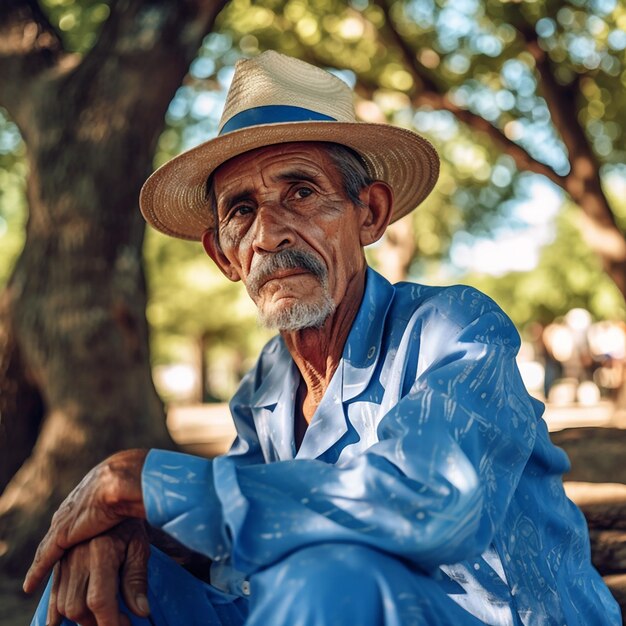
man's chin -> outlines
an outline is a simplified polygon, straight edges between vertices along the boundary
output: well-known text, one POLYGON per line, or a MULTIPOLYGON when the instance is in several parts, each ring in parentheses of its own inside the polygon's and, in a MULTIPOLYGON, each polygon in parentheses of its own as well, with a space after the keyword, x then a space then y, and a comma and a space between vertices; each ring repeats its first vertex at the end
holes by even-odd
POLYGON ((328 296, 319 301, 311 303, 305 303, 295 300, 289 303, 285 302, 272 306, 260 307, 258 317, 260 325, 266 328, 279 331, 290 332, 312 328, 320 328, 330 316, 334 313, 335 305, 331 298, 328 296))

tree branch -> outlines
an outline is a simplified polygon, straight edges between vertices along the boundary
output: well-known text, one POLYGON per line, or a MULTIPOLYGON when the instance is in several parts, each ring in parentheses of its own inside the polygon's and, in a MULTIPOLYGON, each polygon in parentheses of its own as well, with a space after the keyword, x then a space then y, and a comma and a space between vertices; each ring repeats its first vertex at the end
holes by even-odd
MULTIPOLYGON (((538 44, 535 30, 529 25, 517 25, 518 30, 535 60, 540 79, 540 88, 546 100, 554 126, 564 142, 570 156, 571 172, 566 176, 559 175, 550 167, 534 158, 522 147, 510 139, 499 129, 480 116, 455 104, 444 88, 440 87, 430 71, 420 63, 413 49, 395 26, 386 0, 374 0, 384 13, 386 20, 385 30, 400 52, 405 66, 411 73, 415 83, 422 86, 422 90, 415 93, 412 99, 413 106, 427 105, 439 110, 448 110, 461 122, 486 134, 499 149, 513 158, 518 168, 543 175, 566 191, 596 225, 595 229, 611 235, 611 241, 624 241, 624 236, 618 227, 601 185, 598 162, 576 115, 576 109, 571 105, 577 95, 575 88, 570 88, 569 93, 564 93, 564 88, 556 82, 547 56, 538 44)), ((621 244, 598 250, 608 269, 615 262, 623 262, 626 258, 626 243, 621 244)))
POLYGON ((4 0, 0 5, 0 83, 4 87, 0 91, 0 104, 6 107, 17 122, 20 117, 20 104, 23 100, 25 91, 32 87, 35 78, 55 65, 64 54, 62 40, 58 33, 50 23, 36 0, 4 0))
POLYGON ((426 105, 438 110, 445 110, 450 112, 462 123, 483 133, 489 137, 500 150, 513 158, 518 168, 524 170, 543 175, 560 187, 565 188, 566 178, 557 174, 553 169, 531 156, 528 151, 510 139, 499 129, 480 116, 467 109, 461 108, 452 101, 446 89, 440 86, 426 67, 418 61, 415 52, 396 27, 385 0, 375 0, 376 5, 383 11, 386 19, 385 30, 400 52, 405 66, 411 74, 416 84, 422 86, 421 90, 417 89, 412 98, 412 105, 417 107, 426 105))
MULTIPOLYGON (((460 122, 469 127, 485 134, 502 152, 512 157, 518 169, 532 172, 544 176, 562 188, 565 186, 565 178, 559 175, 547 165, 535 159, 522 147, 505 136, 500 130, 478 115, 453 103, 448 96, 430 92, 416 93, 410 101, 413 107, 428 106, 436 110, 446 110, 453 114, 460 122)), ((378 86, 358 78, 357 91, 361 96, 371 99, 378 86)))
POLYGON ((217 16, 228 0, 180 0, 176 3, 169 0, 127 0, 121 7, 117 1, 111 5, 110 16, 102 28, 97 41, 76 72, 80 83, 90 89, 90 83, 105 96, 112 90, 108 80, 104 82, 101 77, 111 71, 122 78, 114 83, 124 90, 128 80, 140 80, 147 87, 142 90, 146 102, 152 102, 154 98, 153 89, 162 83, 164 65, 170 68, 176 67, 177 80, 180 82, 188 70, 189 64, 197 54, 203 37, 210 31, 217 16), (106 58, 107 67, 102 67, 102 58, 106 58))
POLYGON ((540 79, 540 88, 550 112, 551 118, 569 153, 571 172, 565 179, 565 189, 592 220, 604 228, 614 229, 621 233, 611 209, 602 189, 599 174, 600 165, 595 155, 585 132, 577 116, 577 109, 574 104, 578 96, 578 80, 568 87, 558 84, 552 71, 551 63, 546 53, 540 48, 534 30, 524 29, 521 33, 526 42, 528 50, 533 56, 540 79))
POLYGON ((417 89, 421 86, 423 91, 443 95, 445 91, 437 82, 435 78, 423 64, 419 62, 415 52, 396 27, 390 12, 388 4, 385 0, 374 0, 374 4, 382 10, 385 17, 385 25, 382 30, 387 33, 400 52, 403 59, 405 67, 409 70, 411 74, 417 89))
POLYGON ((588 244, 600 258, 606 271, 616 284, 624 296, 626 296, 626 240, 623 232, 618 225, 613 212, 603 190, 599 173, 600 165, 577 115, 576 101, 579 96, 577 79, 568 87, 564 87, 556 81, 548 55, 540 48, 535 29, 529 25, 517 26, 528 50, 533 56, 540 79, 540 89, 545 99, 554 125, 561 137, 568 151, 571 171, 565 178, 564 188, 569 194, 574 202, 580 206, 585 217, 581 231, 588 244))
MULTIPOLYGON (((59 107, 72 107, 84 130, 82 137, 95 146, 104 146, 109 139, 115 141, 116 133, 126 127, 127 120, 132 120, 131 133, 135 138, 129 141, 144 150, 153 151, 159 135, 153 131, 162 127, 164 115, 172 98, 188 71, 189 65, 197 54, 203 38, 211 29, 218 12, 227 4, 225 0, 127 0, 112 3, 109 18, 102 26, 96 43, 73 70, 58 76, 59 85, 54 91, 59 100, 59 107)), ((67 130, 71 135, 79 132, 76 127, 67 130)))

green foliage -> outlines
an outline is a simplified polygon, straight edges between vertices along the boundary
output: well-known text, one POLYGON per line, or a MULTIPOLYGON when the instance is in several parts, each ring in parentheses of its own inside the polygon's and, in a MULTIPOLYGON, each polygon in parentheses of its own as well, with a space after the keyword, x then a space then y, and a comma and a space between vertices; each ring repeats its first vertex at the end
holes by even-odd
POLYGON ((48 16, 48 18, 61 35, 65 48, 70 52, 85 53, 95 44, 100 27, 110 15, 110 2, 104 2, 100 0, 41 0, 41 6, 48 16))
MULTIPOLYGON (((450 219, 455 229, 485 229, 502 204, 511 198, 518 170, 510 158, 506 158, 483 131, 461 126, 449 112, 431 110, 420 97, 430 82, 456 105, 471 110, 529 151, 533 157, 565 175, 570 169, 569 156, 554 128, 527 40, 534 39, 548 53, 556 80, 578 96, 571 101, 601 163, 614 164, 626 161, 626 146, 622 127, 626 105, 626 37, 624 33, 626 10, 617 0, 506 2, 498 0, 390 0, 341 2, 334 0, 293 0, 253 3, 248 0, 233 0, 220 17, 219 32, 229 34, 243 55, 249 56, 269 47, 341 71, 363 97, 356 107, 363 120, 387 121, 425 133, 437 145, 443 158, 444 182, 441 200, 447 208, 435 228, 443 245, 434 252, 445 255, 450 219)), ((434 251, 434 239, 425 247, 434 251)))
MULTIPOLYGON (((232 0, 221 14, 215 31, 207 37, 167 113, 167 126, 158 144, 155 166, 214 135, 235 61, 272 48, 331 69, 357 89, 357 114, 365 121, 394 123, 426 135, 442 155, 442 175, 434 193, 413 217, 417 254, 411 270, 418 276, 448 258, 455 235, 465 232, 487 236, 504 223, 515 226, 510 207, 524 198, 528 178, 483 129, 462 125, 450 111, 440 110, 424 96, 434 88, 454 105, 474 113, 528 151, 531 156, 563 176, 570 171, 572 155, 568 155, 550 117, 534 58, 529 52, 527 39, 535 39, 548 56, 557 84, 572 94, 571 103, 601 165, 606 192, 621 228, 626 229, 626 143, 624 125, 626 105, 626 5, 616 0, 363 0, 232 0)), ((206 337, 210 362, 248 360, 268 335, 256 330, 255 312, 241 286, 229 283, 207 259, 200 245, 169 239, 149 231, 144 248, 151 294, 148 315, 153 331, 153 360, 155 364, 195 360, 199 338, 206 337)), ((575 306, 587 306, 596 317, 625 317, 623 300, 577 232, 575 207, 568 206, 557 222, 555 242, 545 248, 535 272, 498 277, 470 276, 465 278, 495 297, 521 327, 532 318, 547 322, 575 306)), ((22 243, 24 166, 22 145, 14 127, 0 114, 0 281, 6 280, 8 269, 22 243)), ((43 0, 44 9, 71 51, 85 53, 94 43, 101 25, 108 17, 110 3, 96 0, 43 0)))
POLYGON ((556 65, 557 77, 562 84, 578 84, 580 88, 578 101, 579 119, 590 137, 597 156, 604 162, 621 163, 626 160, 626 140, 623 126, 626 105, 626 5, 618 0, 596 0, 591 2, 574 1, 560 5, 553 3, 537 23, 537 31, 542 34, 541 43, 556 65))

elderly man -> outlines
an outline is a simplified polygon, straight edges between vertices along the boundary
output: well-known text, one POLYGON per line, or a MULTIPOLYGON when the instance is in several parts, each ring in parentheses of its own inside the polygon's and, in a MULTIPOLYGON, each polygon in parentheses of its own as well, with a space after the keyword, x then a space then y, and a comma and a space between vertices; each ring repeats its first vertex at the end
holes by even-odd
POLYGON ((515 364, 519 337, 496 303, 470 287, 439 288, 407 283, 393 286, 366 265, 363 248, 381 238, 388 223, 411 211, 432 189, 439 169, 436 155, 429 143, 408 130, 355 122, 349 89, 338 79, 305 63, 270 52, 238 64, 217 138, 174 159, 153 174, 144 187, 140 203, 147 221, 172 236, 201 239, 207 253, 229 280, 241 280, 258 308, 261 322, 281 332, 265 348, 230 404, 239 436, 228 455, 211 460, 157 450, 120 452, 93 469, 59 509, 30 569, 24 588, 31 590, 58 563, 34 623, 59 623, 62 614, 83 624, 245 624, 257 626, 388 625, 618 625, 618 608, 590 561, 585 519, 564 494, 560 475, 569 468, 566 456, 549 441, 540 403, 527 395, 515 364), (196 579, 155 548, 149 553, 140 518, 212 560, 209 584, 196 579), (125 606, 117 604, 118 575, 125 606))

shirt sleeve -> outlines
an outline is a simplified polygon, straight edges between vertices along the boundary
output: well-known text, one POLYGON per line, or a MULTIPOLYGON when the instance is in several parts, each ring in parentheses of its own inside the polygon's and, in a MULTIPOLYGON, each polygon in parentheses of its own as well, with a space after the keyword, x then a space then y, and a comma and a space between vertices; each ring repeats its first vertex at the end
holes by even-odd
POLYGON ((498 310, 489 310, 464 326, 454 323, 429 334, 434 338, 424 352, 432 355, 419 370, 408 392, 378 423, 378 442, 351 460, 333 466, 319 460, 301 459, 264 464, 244 464, 236 457, 219 457, 212 462, 212 500, 219 501, 221 508, 201 503, 209 514, 221 517, 221 537, 228 541, 227 549, 236 568, 248 575, 307 545, 324 542, 353 542, 365 544, 411 561, 424 570, 431 571, 441 564, 458 562, 480 555, 488 546, 506 511, 534 444, 536 433, 536 408, 524 388, 514 360, 520 340, 509 319, 498 310))
POLYGON ((142 472, 142 485, 143 499, 148 521, 152 526, 160 528, 193 550, 210 555, 214 560, 219 560, 227 556, 231 544, 225 532, 222 507, 215 490, 212 463, 206 459, 176 452, 160 450, 151 450, 148 454, 142 472))
MULTIPOLYGON (((217 494, 214 477, 213 462, 208 459, 178 452, 153 449, 149 451, 142 472, 142 494, 148 522, 153 526, 161 529, 191 549, 206 555, 216 562, 230 556, 231 542, 225 523, 222 504, 217 494)), ((245 405, 245 399, 254 387, 255 372, 260 366, 260 361, 256 368, 245 376, 233 401, 238 406, 231 406, 237 432, 237 436, 229 452, 234 462, 241 465, 263 463, 263 456, 256 435, 251 412, 245 405)))

